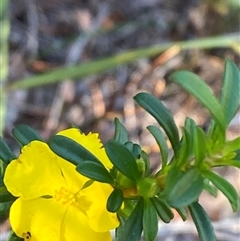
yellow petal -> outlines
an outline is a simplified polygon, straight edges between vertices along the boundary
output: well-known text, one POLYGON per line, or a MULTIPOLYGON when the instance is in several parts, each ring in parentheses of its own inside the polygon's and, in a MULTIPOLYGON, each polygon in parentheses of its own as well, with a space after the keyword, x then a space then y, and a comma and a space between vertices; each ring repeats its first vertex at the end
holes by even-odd
POLYGON ((30 199, 39 197, 45 195, 53 195, 54 191, 60 187, 65 185, 65 182, 62 176, 57 159, 58 158, 49 148, 45 143, 38 141, 33 141, 28 145, 23 148, 19 158, 14 160, 7 166, 4 178, 4 182, 9 192, 10 192, 15 196, 20 196, 25 199, 30 199))
POLYGON ((67 241, 111 241, 112 239, 110 233, 111 232, 96 232, 91 229, 88 225, 88 220, 86 216, 81 212, 80 212, 73 206, 69 206, 69 207, 64 218, 63 224, 62 226, 61 235, 63 235, 65 239, 62 240, 67 241))
POLYGON ((69 162, 59 157, 58 160, 59 166, 61 169, 62 174, 64 179, 65 179, 66 185, 68 189, 69 190, 73 193, 74 193, 78 192, 89 179, 81 175, 81 174, 76 171, 76 166, 69 162))
POLYGON ((112 168, 112 164, 108 158, 101 142, 99 138, 99 134, 97 133, 89 133, 88 135, 84 135, 86 134, 80 132, 79 129, 73 128, 69 128, 71 129, 64 130, 58 133, 60 135, 65 136, 73 140, 83 146, 100 160, 104 165, 106 167, 109 169, 112 168))
POLYGON ((105 232, 109 230, 111 230, 119 226, 119 222, 116 213, 114 213, 108 212, 106 208, 107 200, 109 196, 113 189, 110 185, 101 183, 94 182, 96 183, 93 184, 81 192, 85 192, 85 194, 91 202, 92 203, 89 208, 86 212, 88 217, 89 226, 94 230, 98 232, 105 232))
POLYGON ((13 230, 18 236, 23 238, 27 235, 31 237, 28 241, 60 241, 60 231, 62 223, 67 207, 68 206, 63 206, 58 203, 53 199, 47 199, 39 198, 31 200, 23 200, 22 198, 18 198, 11 207, 10 212, 10 222, 13 230))

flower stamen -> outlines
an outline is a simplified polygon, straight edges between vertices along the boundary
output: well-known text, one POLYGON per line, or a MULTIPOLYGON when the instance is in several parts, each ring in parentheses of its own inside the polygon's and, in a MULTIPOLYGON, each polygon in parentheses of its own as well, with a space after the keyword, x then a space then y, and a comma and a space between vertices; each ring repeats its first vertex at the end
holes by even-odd
POLYGON ((58 201, 62 203, 62 205, 66 205, 77 204, 75 196, 75 194, 71 192, 66 188, 65 187, 61 187, 60 189, 55 191, 54 198, 58 201))

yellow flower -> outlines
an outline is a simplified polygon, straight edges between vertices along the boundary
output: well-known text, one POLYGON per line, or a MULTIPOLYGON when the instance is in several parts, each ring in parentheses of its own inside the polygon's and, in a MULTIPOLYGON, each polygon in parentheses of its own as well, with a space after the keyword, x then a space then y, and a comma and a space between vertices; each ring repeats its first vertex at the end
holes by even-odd
MULTIPOLYGON (((111 213, 106 210, 106 205, 107 199, 113 189, 110 185, 96 182, 84 189, 83 186, 89 179, 79 174, 76 170, 74 165, 61 158, 51 151, 47 144, 39 141, 33 141, 23 148, 19 158, 12 161, 8 166, 5 173, 4 182, 7 188, 12 194, 18 198, 11 207, 10 212, 10 222, 15 233, 26 240, 37 241, 111 241, 110 230, 116 228, 119 224, 116 214, 111 213)), ((106 168, 111 168, 111 164, 99 139, 97 134, 81 134, 75 127, 61 132, 58 134, 66 136, 81 144, 99 159, 104 164, 106 168)))

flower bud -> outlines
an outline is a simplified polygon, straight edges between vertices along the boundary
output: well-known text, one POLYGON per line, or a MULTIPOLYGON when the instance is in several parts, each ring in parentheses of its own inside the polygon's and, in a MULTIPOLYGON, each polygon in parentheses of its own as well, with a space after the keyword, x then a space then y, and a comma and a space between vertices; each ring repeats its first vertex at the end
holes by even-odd
POLYGON ((159 188, 155 179, 151 177, 147 177, 142 179, 137 183, 137 190, 139 195, 145 197, 150 198, 155 196, 159 190, 159 188))
POLYGON ((134 182, 130 179, 120 172, 118 171, 116 176, 117 186, 118 188, 123 189, 131 188, 135 186, 134 182))
POLYGON ((146 168, 145 166, 145 162, 141 159, 137 159, 136 161, 138 168, 138 172, 139 172, 141 177, 144 177, 146 168))

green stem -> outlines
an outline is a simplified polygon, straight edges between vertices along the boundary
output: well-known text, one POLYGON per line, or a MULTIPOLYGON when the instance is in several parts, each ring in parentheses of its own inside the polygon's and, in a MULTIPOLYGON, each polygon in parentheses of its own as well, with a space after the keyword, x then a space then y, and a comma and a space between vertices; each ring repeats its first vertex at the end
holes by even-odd
POLYGON ((8 39, 10 31, 10 24, 8 6, 8 0, 1 0, 0 5, 0 137, 1 135, 2 137, 5 124, 6 112, 6 94, 2 87, 7 84, 6 83, 8 75, 8 39))
POLYGON ((117 66, 135 61, 137 59, 145 57, 151 57, 156 55, 174 46, 178 47, 181 50, 200 49, 223 48, 235 48, 238 43, 239 39, 239 35, 237 33, 225 36, 212 37, 193 40, 178 42, 172 42, 144 48, 133 50, 128 51, 114 56, 88 62, 72 66, 61 67, 52 71, 39 75, 24 79, 21 79, 9 85, 5 86, 5 90, 9 91, 19 89, 26 89, 49 84, 55 83, 67 78, 72 78, 70 79, 79 78, 77 79, 87 76, 100 73, 113 68, 117 67, 117 66))

